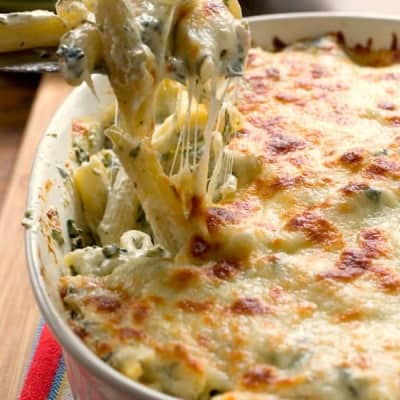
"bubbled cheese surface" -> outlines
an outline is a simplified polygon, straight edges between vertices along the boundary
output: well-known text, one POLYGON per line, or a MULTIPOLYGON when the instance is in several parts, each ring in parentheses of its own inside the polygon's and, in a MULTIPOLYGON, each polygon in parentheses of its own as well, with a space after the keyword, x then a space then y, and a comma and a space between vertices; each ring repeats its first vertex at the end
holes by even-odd
POLYGON ((184 399, 254 400, 285 399, 308 400, 400 400, 400 272, 399 235, 400 119, 400 66, 394 65, 376 68, 356 65, 331 36, 291 47, 277 54, 254 49, 250 52, 246 74, 239 90, 238 107, 246 122, 228 146, 235 156, 233 171, 242 183, 235 194, 207 211, 207 223, 210 234, 221 238, 227 230, 235 233, 232 246, 234 256, 211 260, 205 255, 202 262, 187 262, 148 255, 121 254, 110 262, 98 247, 79 250, 68 256, 67 264, 74 264, 77 275, 60 278, 60 290, 72 328, 101 358, 128 376, 149 386, 184 399), (250 249, 244 257, 237 256, 244 242, 250 249))

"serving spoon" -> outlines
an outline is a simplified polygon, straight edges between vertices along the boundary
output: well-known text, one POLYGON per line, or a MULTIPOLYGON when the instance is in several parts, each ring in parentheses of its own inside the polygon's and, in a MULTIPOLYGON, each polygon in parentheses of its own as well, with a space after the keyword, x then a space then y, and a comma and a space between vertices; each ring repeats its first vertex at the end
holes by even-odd
POLYGON ((5 53, 0 53, 0 72, 25 73, 52 73, 60 71, 60 65, 59 65, 56 53, 57 48, 40 48, 38 49, 32 49, 19 52, 5 53))

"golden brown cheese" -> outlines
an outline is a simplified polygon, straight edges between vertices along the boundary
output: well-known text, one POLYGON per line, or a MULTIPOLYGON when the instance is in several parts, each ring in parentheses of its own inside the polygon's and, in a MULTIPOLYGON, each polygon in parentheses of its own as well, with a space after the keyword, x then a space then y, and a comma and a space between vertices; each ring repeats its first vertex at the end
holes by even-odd
POLYGON ((174 260, 153 251, 139 256, 129 252, 109 253, 98 247, 80 250, 67 257, 67 266, 72 267, 77 275, 60 278, 60 291, 73 329, 101 358, 128 376, 149 386, 184 399, 259 400, 279 399, 336 400, 400 400, 400 236, 399 232, 400 118, 400 66, 394 65, 377 68, 356 65, 332 36, 312 42, 299 43, 275 54, 254 48, 250 53, 246 75, 239 90, 238 107, 247 122, 228 145, 234 156, 233 170, 240 184, 236 193, 204 211, 207 233, 191 240, 191 262, 181 257, 174 260))

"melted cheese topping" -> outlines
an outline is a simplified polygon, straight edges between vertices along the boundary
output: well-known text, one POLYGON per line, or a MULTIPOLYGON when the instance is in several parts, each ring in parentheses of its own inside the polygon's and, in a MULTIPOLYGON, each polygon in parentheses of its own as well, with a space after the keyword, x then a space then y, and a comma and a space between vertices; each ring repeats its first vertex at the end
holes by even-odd
POLYGON ((246 122, 233 136, 228 146, 238 187, 215 204, 199 210, 208 231, 191 239, 191 261, 181 257, 172 259, 143 232, 133 231, 124 234, 118 247, 90 247, 73 252, 66 257, 66 266, 74 275, 60 278, 60 292, 72 328, 98 356, 129 377, 159 390, 185 399, 254 400, 306 399, 311 400, 397 400, 400 392, 400 315, 399 214, 400 140, 400 70, 398 65, 376 68, 356 65, 332 36, 311 42, 300 43, 275 54, 258 49, 251 50, 245 77, 238 90, 238 108, 246 122))

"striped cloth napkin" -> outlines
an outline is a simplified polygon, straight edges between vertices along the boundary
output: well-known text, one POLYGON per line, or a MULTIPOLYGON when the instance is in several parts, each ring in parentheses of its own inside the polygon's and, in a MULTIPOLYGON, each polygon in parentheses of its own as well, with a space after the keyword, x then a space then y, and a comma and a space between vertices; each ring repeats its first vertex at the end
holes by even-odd
POLYGON ((20 393, 19 400, 73 400, 66 373, 65 366, 60 346, 46 324, 42 320, 38 327, 34 341, 32 352, 25 375, 23 386, 20 393))

